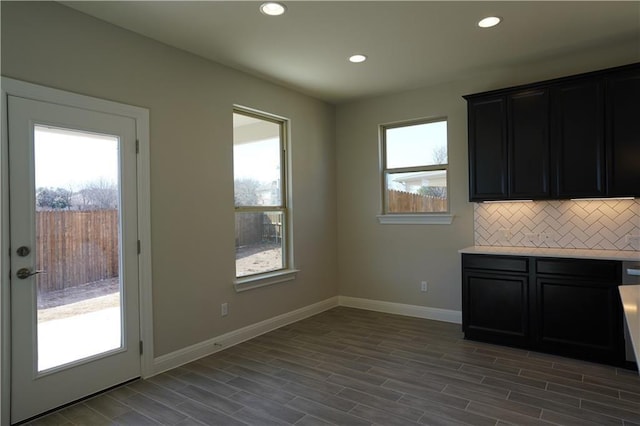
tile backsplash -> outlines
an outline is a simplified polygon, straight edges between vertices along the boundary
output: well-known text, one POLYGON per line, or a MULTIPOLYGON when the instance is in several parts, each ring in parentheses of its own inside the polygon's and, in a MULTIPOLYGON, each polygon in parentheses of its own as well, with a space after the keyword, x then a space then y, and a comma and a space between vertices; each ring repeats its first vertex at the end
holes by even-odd
POLYGON ((528 202, 476 203, 474 209, 475 245, 489 246, 540 247, 618 250, 640 250, 640 199, 624 200, 606 200, 550 201, 528 202))

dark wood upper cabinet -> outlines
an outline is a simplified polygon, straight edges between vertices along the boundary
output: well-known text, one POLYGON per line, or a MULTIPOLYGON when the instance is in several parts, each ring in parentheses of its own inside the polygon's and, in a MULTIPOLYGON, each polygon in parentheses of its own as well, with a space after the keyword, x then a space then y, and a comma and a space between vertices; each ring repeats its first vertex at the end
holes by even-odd
POLYGON ((549 101, 548 90, 542 90, 529 90, 512 94, 507 96, 508 108, 507 120, 508 124, 508 153, 509 199, 539 199, 550 198, 549 181, 549 101))
POLYGON ((470 171, 470 191, 474 199, 480 200, 502 198, 507 196, 507 156, 506 133, 506 109, 504 96, 474 101, 470 101, 468 109, 470 171))
POLYGON ((552 157, 552 171, 553 193, 559 198, 569 198, 605 196, 605 152, 603 86, 602 79, 588 78, 574 81, 554 87, 551 93, 551 118, 553 127, 551 135, 552 157))
POLYGON ((606 78, 606 129, 608 185, 608 193, 612 196, 638 196, 640 192, 640 68, 626 72, 617 73, 606 78))
POLYGON ((640 63, 621 67, 510 88, 464 96, 468 103, 469 131, 469 201, 536 199, 558 199, 631 196, 640 198, 640 63))

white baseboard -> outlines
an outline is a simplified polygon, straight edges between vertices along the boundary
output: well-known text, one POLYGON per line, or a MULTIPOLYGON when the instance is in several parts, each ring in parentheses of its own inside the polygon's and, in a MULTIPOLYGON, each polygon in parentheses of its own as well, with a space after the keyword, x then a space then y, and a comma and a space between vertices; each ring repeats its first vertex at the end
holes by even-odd
POLYGON ((165 355, 160 356, 154 359, 152 373, 146 376, 146 378, 153 376, 196 360, 279 328, 292 323, 309 317, 325 311, 334 307, 338 306, 338 296, 268 319, 216 337, 165 355))
POLYGON ((461 311, 449 310, 422 306, 412 305, 366 299, 343 296, 339 296, 339 305, 343 306, 363 309, 381 312, 401 315, 428 319, 458 324, 462 324, 462 315, 461 311))
POLYGON ((292 323, 320 313, 338 306, 344 306, 421 318, 461 324, 461 312, 457 311, 434 308, 343 296, 336 296, 314 304, 233 331, 165 355, 160 356, 154 359, 152 372, 144 378, 153 376, 196 360, 292 323))

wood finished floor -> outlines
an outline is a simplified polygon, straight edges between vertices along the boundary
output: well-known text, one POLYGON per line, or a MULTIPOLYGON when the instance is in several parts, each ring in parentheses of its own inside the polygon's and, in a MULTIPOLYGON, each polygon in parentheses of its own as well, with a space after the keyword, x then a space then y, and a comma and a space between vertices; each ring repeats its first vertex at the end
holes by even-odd
POLYGON ((138 381, 53 413, 30 423, 37 425, 262 425, 432 425, 467 424, 471 425, 540 424, 583 425, 640 425, 640 378, 636 372, 558 357, 463 340, 459 325, 340 307, 282 328, 145 381, 138 381))

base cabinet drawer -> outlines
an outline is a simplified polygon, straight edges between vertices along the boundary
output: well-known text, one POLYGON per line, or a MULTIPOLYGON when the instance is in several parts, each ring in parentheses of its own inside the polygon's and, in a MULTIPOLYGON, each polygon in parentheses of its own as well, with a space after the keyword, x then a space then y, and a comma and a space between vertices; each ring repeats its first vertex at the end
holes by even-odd
POLYGON ((464 336, 468 339, 512 346, 615 365, 625 365, 625 348, 622 309, 617 287, 621 282, 621 262, 577 259, 543 258, 512 256, 478 255, 462 254, 462 311, 464 336), (512 265, 524 265, 517 268, 512 265))

